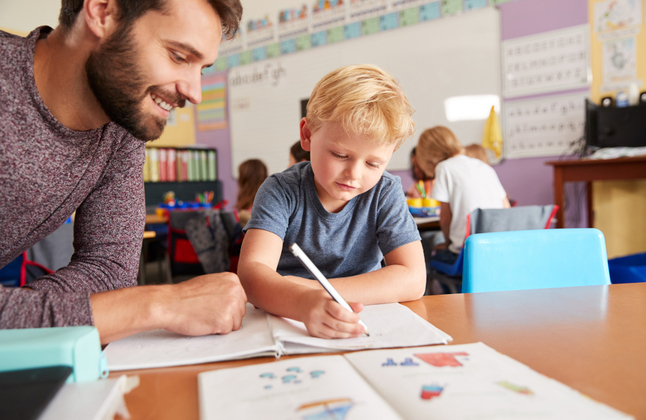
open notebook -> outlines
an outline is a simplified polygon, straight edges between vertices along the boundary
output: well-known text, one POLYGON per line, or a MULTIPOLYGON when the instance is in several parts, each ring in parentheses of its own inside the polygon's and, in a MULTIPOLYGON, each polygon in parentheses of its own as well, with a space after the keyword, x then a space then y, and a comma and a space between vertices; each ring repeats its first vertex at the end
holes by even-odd
POLYGON ((338 419, 404 419, 408 420, 459 419, 631 419, 632 417, 586 397, 559 382, 544 376, 481 343, 460 345, 364 351, 332 356, 307 357, 199 373, 198 379, 201 420, 226 419, 338 419))
POLYGON ((271 315, 248 304, 241 329, 226 335, 213 335, 198 337, 190 337, 159 330, 137 334, 109 344, 105 351, 110 371, 163 367, 204 363, 273 355, 277 357, 285 355, 397 347, 405 347, 438 344, 445 344, 453 338, 435 327, 403 305, 394 303, 388 304, 366 306, 360 314, 362 319, 369 327, 371 335, 347 339, 321 339, 310 336, 303 323, 271 315))

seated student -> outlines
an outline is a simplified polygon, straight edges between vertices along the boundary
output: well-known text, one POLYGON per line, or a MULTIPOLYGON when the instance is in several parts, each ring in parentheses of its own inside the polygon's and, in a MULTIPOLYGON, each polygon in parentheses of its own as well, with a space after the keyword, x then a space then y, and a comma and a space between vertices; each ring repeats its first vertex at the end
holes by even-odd
MULTIPOLYGON (((425 266, 418 230, 408 210, 400 180, 384 171, 393 153, 414 131, 411 108, 399 85, 384 71, 372 65, 356 65, 338 69, 325 76, 314 88, 307 107, 307 116, 299 122, 302 148, 311 152, 311 161, 297 164, 281 173, 270 176, 258 191, 242 248, 239 275, 250 303, 271 313, 304 322, 311 336, 327 338, 345 338, 362 335, 365 329, 358 323, 360 317, 337 304, 291 253, 287 247, 296 242, 347 301, 373 304, 413 300, 422 297, 425 287, 425 266), (381 261, 385 258, 386 266, 381 269, 381 261)), ((359 303, 349 303, 356 313, 364 307, 359 303)))
POLYGON ((301 147, 301 143, 302 142, 298 141, 292 145, 290 149, 289 160, 289 167, 290 167, 297 163, 310 160, 310 152, 305 150, 301 147))
POLYGON ((437 246, 434 258, 450 264, 454 262, 461 250, 466 232, 466 216, 477 208, 498 208, 509 207, 509 201, 496 173, 492 167, 477 159, 471 158, 464 154, 464 148, 451 130, 442 126, 437 126, 424 131, 418 140, 417 151, 420 166, 426 175, 435 177, 435 182, 431 197, 440 202, 440 227, 447 241, 437 246))
POLYGON ((266 166, 260 159, 251 159, 243 162, 239 165, 238 170, 239 175, 238 182, 239 189, 236 206, 239 213, 240 224, 244 228, 250 217, 254 199, 259 188, 269 174, 266 166))

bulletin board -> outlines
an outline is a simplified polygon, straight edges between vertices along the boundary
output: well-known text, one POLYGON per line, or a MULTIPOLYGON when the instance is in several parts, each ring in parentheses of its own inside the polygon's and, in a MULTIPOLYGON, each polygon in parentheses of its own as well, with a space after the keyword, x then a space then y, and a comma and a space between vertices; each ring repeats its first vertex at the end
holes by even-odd
POLYGON ((416 112, 413 117, 417 125, 417 132, 393 155, 388 170, 404 170, 409 168, 409 155, 423 129, 438 125, 446 125, 454 131, 463 144, 480 143, 485 120, 450 122, 445 118, 444 101, 449 97, 466 95, 501 94, 500 22, 498 10, 491 6, 482 9, 337 43, 314 48, 246 65, 231 68, 228 73, 229 117, 232 147, 232 168, 237 168, 242 161, 253 158, 260 158, 267 164, 270 173, 280 172, 288 166, 288 149, 299 137, 299 123, 301 116, 301 101, 308 98, 315 84, 326 74, 339 67, 352 64, 368 63, 382 67, 398 80, 416 112))

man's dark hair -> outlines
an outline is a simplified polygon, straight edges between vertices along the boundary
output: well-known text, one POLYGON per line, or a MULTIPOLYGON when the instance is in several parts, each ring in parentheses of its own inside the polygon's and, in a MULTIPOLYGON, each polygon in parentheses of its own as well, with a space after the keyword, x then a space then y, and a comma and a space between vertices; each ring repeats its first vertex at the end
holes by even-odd
MULTIPOLYGON (((243 9, 240 0, 207 0, 221 19, 224 38, 229 39, 234 37, 239 27, 243 9)), ((117 0, 117 4, 119 11, 119 20, 122 25, 129 26, 137 19, 150 10, 164 11, 166 4, 166 0, 117 0)), ((59 24, 66 29, 70 29, 73 25, 79 13, 83 7, 84 0, 62 0, 62 5, 59 17, 59 24)))

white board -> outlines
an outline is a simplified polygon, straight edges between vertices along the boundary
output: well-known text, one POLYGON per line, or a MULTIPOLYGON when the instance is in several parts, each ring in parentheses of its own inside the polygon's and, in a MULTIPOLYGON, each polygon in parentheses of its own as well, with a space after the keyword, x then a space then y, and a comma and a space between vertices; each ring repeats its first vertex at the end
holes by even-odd
POLYGON ((497 9, 490 7, 480 10, 439 19, 294 53, 229 69, 228 78, 233 170, 236 178, 238 165, 246 159, 261 158, 267 165, 271 174, 287 168, 289 148, 299 138, 300 100, 307 99, 316 83, 327 73, 339 67, 352 64, 369 63, 382 67, 398 79, 415 110, 414 119, 417 125, 417 133, 396 152, 388 166, 388 170, 403 170, 409 168, 409 154, 423 130, 436 125, 446 125, 454 131, 464 145, 481 141, 484 121, 464 121, 449 123, 444 112, 444 100, 453 96, 489 94, 501 95, 500 44, 500 21, 497 9))

